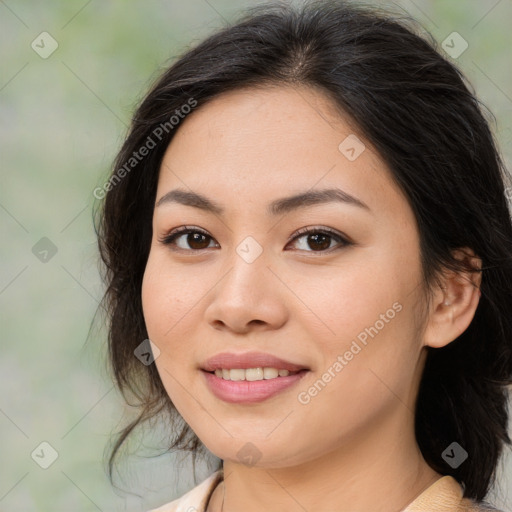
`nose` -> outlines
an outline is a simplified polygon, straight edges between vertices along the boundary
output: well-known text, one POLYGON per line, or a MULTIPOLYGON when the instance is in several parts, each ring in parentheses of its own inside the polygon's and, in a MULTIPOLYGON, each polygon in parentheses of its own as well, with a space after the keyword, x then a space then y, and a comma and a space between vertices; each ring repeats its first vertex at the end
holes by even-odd
POLYGON ((229 262, 229 269, 223 273, 209 295, 209 302, 205 312, 206 321, 217 330, 225 330, 241 334, 256 330, 271 330, 280 328, 286 321, 288 315, 286 289, 271 268, 264 252, 252 261, 242 253, 235 253, 229 262))

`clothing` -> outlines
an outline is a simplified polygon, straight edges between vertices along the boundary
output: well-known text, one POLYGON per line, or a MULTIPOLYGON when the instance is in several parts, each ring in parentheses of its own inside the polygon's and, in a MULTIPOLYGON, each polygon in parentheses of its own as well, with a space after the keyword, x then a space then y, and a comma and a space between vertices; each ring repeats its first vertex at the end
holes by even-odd
MULTIPOLYGON (((451 476, 444 476, 436 481, 424 491, 401 512, 501 512, 485 503, 478 503, 463 497, 463 490, 460 484, 451 476)), ((153 509, 147 512, 205 512, 209 500, 214 490, 223 479, 223 471, 219 470, 211 475, 197 486, 179 498, 156 509, 153 509)))

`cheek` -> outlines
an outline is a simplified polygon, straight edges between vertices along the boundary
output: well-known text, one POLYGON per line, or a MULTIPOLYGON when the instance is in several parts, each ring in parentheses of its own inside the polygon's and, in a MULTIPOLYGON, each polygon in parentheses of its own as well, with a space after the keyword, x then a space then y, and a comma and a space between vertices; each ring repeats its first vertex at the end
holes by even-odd
POLYGON ((305 297, 315 315, 307 314, 312 320, 301 324, 308 333, 306 337, 319 343, 320 362, 318 372, 325 375, 325 382, 331 378, 323 372, 329 372, 336 375, 324 398, 327 402, 343 395, 347 409, 358 410, 358 400, 364 397, 365 403, 377 403, 382 392, 390 394, 386 386, 392 389, 408 389, 412 381, 421 346, 417 339, 417 301, 422 299, 419 295, 420 262, 417 253, 412 251, 398 253, 389 246, 381 251, 370 250, 358 253, 354 259, 345 258, 343 269, 331 268, 329 279, 321 280, 302 277, 300 293, 305 297))
POLYGON ((174 385, 169 373, 173 375, 184 370, 187 362, 186 345, 180 341, 182 336, 176 336, 184 324, 179 320, 185 318, 191 309, 186 296, 187 290, 174 273, 169 272, 166 264, 158 254, 150 253, 143 278, 141 294, 144 319, 149 339, 159 348, 160 354, 155 363, 163 383, 169 395, 173 392, 174 385))
POLYGON ((150 252, 143 279, 142 286, 142 306, 145 322, 149 337, 155 341, 159 340, 162 332, 165 332, 166 324, 168 330, 171 324, 168 321, 170 312, 168 302, 170 298, 166 293, 167 285, 166 281, 163 277, 154 258, 150 252), (163 314, 165 310, 167 314, 163 314))
POLYGON ((190 321, 189 316, 192 310, 191 303, 197 302, 183 277, 178 273, 170 271, 166 257, 152 251, 149 256, 142 283, 142 305, 145 323, 149 338, 160 349, 160 354, 155 360, 156 367, 168 396, 180 414, 187 420, 187 405, 190 399, 182 384, 189 378, 191 365, 194 357, 193 347, 184 342, 187 336, 183 332, 185 320, 190 321))
MULTIPOLYGON (((195 284, 188 274, 173 269, 166 257, 157 251, 152 251, 149 256, 142 283, 142 306, 148 334, 154 337, 156 341, 167 343, 172 342, 173 334, 184 324, 180 324, 181 320, 190 315, 201 291, 195 289, 200 283, 195 284)), ((202 292, 204 295, 204 283, 202 292)))
POLYGON ((405 269, 400 262, 385 254, 372 255, 369 250, 366 254, 354 254, 354 262, 347 258, 343 263, 343 269, 338 266, 328 268, 325 278, 319 277, 318 272, 314 272, 309 276, 304 272, 295 289, 298 295, 309 308, 311 320, 309 324, 312 331, 312 339, 317 339, 319 332, 333 349, 338 349, 341 342, 353 339, 376 324, 379 331, 391 331, 390 326, 406 315, 396 310, 402 310, 410 303, 414 289, 411 285, 417 278, 415 266, 412 261, 405 269))

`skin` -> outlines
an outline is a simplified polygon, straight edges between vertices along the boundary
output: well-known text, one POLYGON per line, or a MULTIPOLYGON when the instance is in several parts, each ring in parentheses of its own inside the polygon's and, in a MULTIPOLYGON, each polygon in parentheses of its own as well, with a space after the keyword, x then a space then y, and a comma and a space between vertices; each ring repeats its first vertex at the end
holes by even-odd
POLYGON ((301 511, 391 512, 401 510, 441 476, 426 464, 414 438, 414 404, 425 359, 425 346, 443 347, 464 331, 472 320, 479 300, 478 278, 447 273, 427 305, 420 264, 419 234, 413 212, 381 158, 349 119, 340 115, 326 97, 314 89, 283 86, 241 90, 222 95, 195 110, 181 124, 165 154, 159 177, 156 202, 172 189, 179 188, 205 195, 225 207, 223 216, 178 203, 164 203, 154 209, 153 238, 142 289, 143 309, 149 336, 162 352, 155 362, 170 400, 208 449, 224 461, 225 480, 215 489, 207 511, 301 511), (220 351, 265 351, 311 369, 298 385, 258 404, 229 404, 218 399, 208 390, 199 364, 220 351), (365 202, 371 211, 348 204, 330 203, 310 206, 273 218, 264 211, 269 202, 301 191, 337 187, 365 202), (299 402, 298 393, 311 387, 349 348, 359 333, 376 323, 396 302, 403 307, 307 405, 299 402), (302 227, 334 229, 353 243, 347 246, 330 237, 323 245, 294 234, 302 227), (185 234, 175 241, 181 252, 160 241, 171 229, 185 225, 200 228, 209 234, 199 244, 185 234), (263 253, 250 264, 238 255, 235 248, 249 235, 263 248, 263 253), (352 162, 337 147, 351 133, 364 142, 365 150, 352 162), (236 453, 249 442, 256 446, 260 458, 252 465, 244 464, 236 453))

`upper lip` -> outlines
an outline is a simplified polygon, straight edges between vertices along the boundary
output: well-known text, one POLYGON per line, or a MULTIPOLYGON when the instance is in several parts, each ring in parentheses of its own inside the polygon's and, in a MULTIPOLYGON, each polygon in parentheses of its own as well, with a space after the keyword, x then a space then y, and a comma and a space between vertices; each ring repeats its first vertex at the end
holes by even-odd
POLYGON ((285 369, 294 372, 309 368, 307 368, 303 365, 293 363, 267 353, 260 352, 234 353, 223 352, 215 355, 204 362, 200 367, 209 373, 218 369, 242 369, 262 367, 270 367, 280 369, 285 369))

